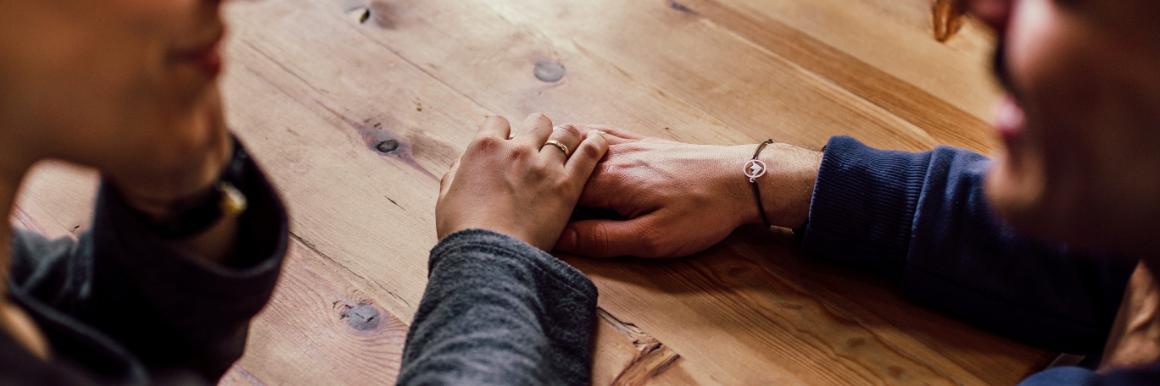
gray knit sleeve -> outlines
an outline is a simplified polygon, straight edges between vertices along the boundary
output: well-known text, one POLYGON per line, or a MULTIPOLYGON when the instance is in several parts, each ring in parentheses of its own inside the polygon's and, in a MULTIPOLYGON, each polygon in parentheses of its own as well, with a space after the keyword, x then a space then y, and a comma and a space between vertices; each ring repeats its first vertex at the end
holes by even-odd
POLYGON ((479 230, 468 230, 448 236, 432 250, 429 265, 429 282, 407 338, 398 385, 457 384, 487 385, 544 384, 587 385, 590 378, 597 292, 595 286, 580 272, 549 254, 520 241, 497 233, 479 230))

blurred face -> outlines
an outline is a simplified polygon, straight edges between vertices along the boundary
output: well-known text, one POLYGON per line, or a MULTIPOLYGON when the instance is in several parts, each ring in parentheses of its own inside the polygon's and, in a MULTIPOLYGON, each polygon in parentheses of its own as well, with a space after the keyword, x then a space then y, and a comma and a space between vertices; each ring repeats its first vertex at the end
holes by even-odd
POLYGON ((21 156, 34 158, 55 157, 105 169, 121 169, 144 162, 160 141, 182 140, 196 143, 210 131, 198 128, 221 124, 221 115, 215 81, 223 66, 217 49, 224 32, 219 10, 221 0, 0 0, 0 131, 0 138, 12 146, 2 150, 10 157, 21 156))
POLYGON ((1150 0, 970 0, 971 12, 997 29, 1001 42, 996 62, 997 73, 1010 95, 996 113, 995 126, 1002 143, 987 181, 988 198, 1004 218, 1024 232, 1050 240, 1068 242, 1078 246, 1133 253, 1154 251, 1158 247, 1155 223, 1160 216, 1160 24, 1153 21, 1160 12, 1160 3, 1150 0))

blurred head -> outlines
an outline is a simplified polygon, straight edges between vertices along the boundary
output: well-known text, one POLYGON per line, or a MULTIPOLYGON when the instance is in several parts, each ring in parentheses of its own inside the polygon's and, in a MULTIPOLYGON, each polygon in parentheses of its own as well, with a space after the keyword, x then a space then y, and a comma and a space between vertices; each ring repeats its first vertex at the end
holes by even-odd
POLYGON ((221 0, 19 0, 3 2, 0 6, 0 141, 7 159, 56 157, 101 168, 116 168, 139 162, 161 135, 196 136, 205 130, 181 130, 189 126, 217 124, 221 116, 215 82, 222 65, 217 48, 224 32, 219 10, 221 0))
POLYGON ((1153 236, 1160 213, 1160 24, 1154 21, 1160 14, 1160 1, 1143 0, 969 0, 970 11, 997 30, 1001 43, 996 56, 996 72, 1010 96, 996 114, 995 125, 1002 143, 987 182, 988 197, 1003 217, 1020 230, 1048 240, 1068 242, 1078 246, 1127 253, 1153 251, 1159 244, 1153 236))

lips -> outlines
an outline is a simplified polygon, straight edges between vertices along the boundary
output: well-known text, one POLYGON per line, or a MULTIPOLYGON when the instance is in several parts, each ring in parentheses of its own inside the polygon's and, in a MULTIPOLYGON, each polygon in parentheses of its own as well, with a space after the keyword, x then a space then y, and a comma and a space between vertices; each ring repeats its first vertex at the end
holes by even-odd
POLYGON ((1023 109, 1014 97, 1006 95, 996 108, 992 124, 997 133, 1002 145, 1000 152, 1005 156, 1006 164, 1009 169, 1019 169, 1022 159, 1023 146, 1025 145, 1026 116, 1023 109))
POLYGON ((992 124, 1009 153, 1017 151, 1018 146, 1026 126, 1026 117, 1024 109, 1019 102, 1017 89, 1009 67, 1007 55, 1007 46, 1004 38, 1001 36, 992 58, 992 70, 1000 84, 1007 92, 996 108, 993 119, 992 124))

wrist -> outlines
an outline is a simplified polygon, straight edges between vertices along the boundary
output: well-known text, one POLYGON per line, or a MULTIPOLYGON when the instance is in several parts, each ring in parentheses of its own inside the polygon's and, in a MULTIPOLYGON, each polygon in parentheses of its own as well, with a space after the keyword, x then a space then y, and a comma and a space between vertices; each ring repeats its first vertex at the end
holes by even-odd
POLYGON ((757 158, 765 164, 767 169, 764 175, 755 179, 753 183, 745 175, 744 164, 752 159, 757 144, 739 145, 734 151, 732 162, 728 162, 724 175, 731 177, 733 190, 740 194, 738 213, 741 225, 765 224, 762 214, 759 210, 758 199, 765 211, 764 215, 773 226, 794 229, 805 223, 808 217, 812 194, 821 161, 821 153, 782 143, 774 143, 766 147, 757 158), (757 184, 760 195, 756 195, 751 184, 757 184))
POLYGON ((734 203, 734 210, 731 212, 736 214, 736 226, 762 224, 763 221, 748 178, 745 174, 744 168, 747 162, 752 159, 755 145, 736 145, 726 147, 721 153, 718 176, 719 176, 719 185, 723 186, 727 199, 734 203))
POLYGON ((786 144, 778 143, 771 146, 761 158, 769 167, 768 173, 757 181, 760 185, 763 203, 772 225, 785 228, 795 229, 807 222, 815 184, 823 153, 786 144))

